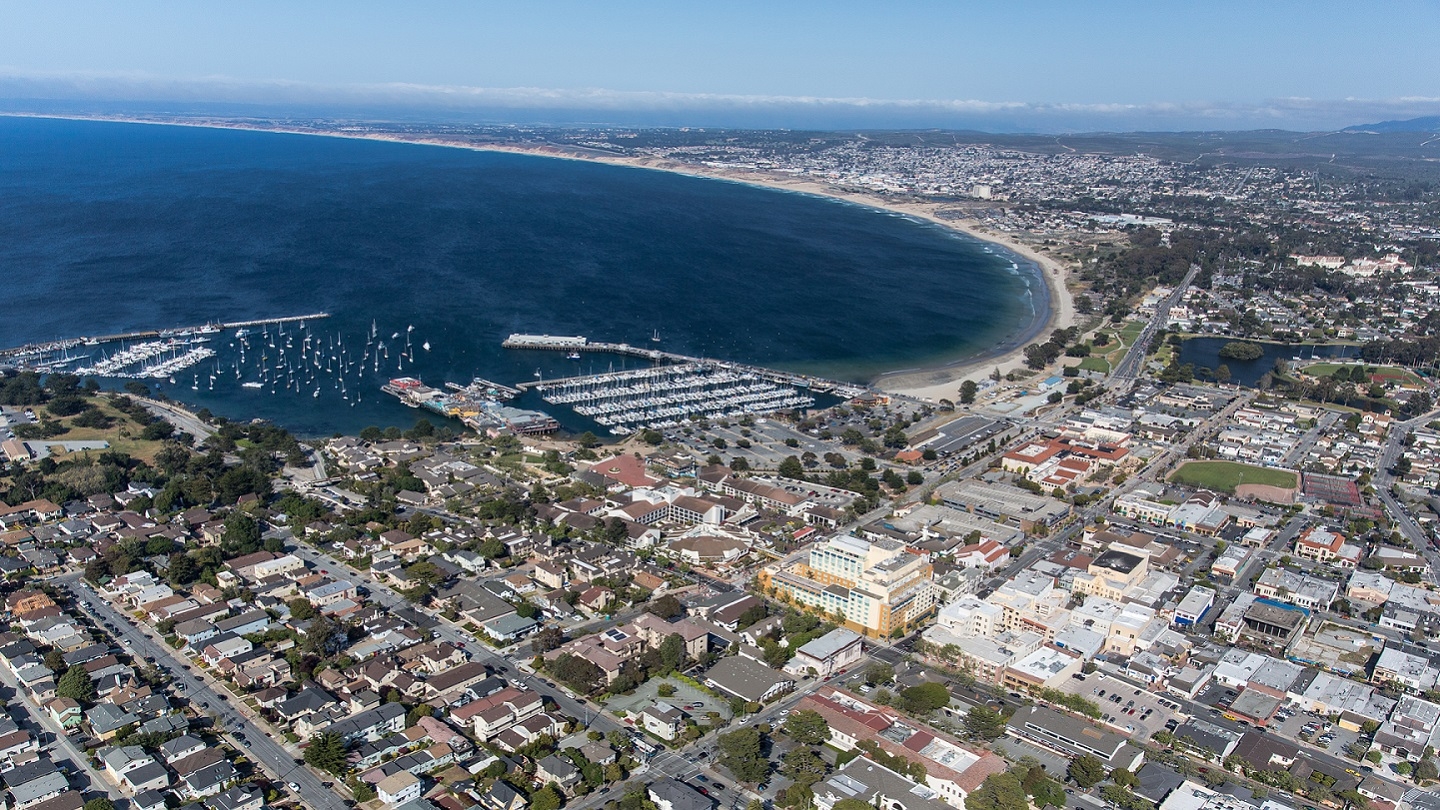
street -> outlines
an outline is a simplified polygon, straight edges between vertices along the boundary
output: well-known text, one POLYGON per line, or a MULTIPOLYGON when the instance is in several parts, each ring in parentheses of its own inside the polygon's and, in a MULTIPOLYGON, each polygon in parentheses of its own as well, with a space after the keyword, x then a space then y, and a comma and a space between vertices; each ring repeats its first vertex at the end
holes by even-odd
POLYGON ((129 619, 79 581, 80 574, 71 574, 50 581, 67 590, 76 601, 88 601, 86 610, 102 624, 109 622, 115 629, 112 633, 133 656, 166 665, 175 681, 184 684, 183 696, 191 702, 193 708, 216 718, 221 729, 237 750, 243 751, 272 778, 282 783, 294 782, 301 788, 299 797, 306 807, 321 810, 341 810, 347 805, 294 756, 236 708, 239 699, 215 690, 191 668, 191 664, 168 646, 136 628, 129 619), (238 739, 236 733, 245 734, 245 743, 238 739))

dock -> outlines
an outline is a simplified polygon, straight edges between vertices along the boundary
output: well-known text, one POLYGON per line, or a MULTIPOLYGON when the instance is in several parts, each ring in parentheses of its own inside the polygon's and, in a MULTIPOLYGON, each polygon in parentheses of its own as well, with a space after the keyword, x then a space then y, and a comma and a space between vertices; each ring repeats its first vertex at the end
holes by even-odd
POLYGON ((135 341, 150 341, 175 338, 184 339, 216 334, 225 330, 258 326, 274 325, 330 318, 328 311, 303 315, 274 317, 232 322, 209 322, 196 326, 161 329, 152 329, 93 336, 86 336, 26 344, 18 347, 0 350, 0 357, 14 362, 22 368, 44 369, 54 361, 45 359, 46 355, 83 346, 95 346, 109 343, 135 341))
MULTIPOLYGON (((782 371, 758 366, 687 355, 623 343, 595 342, 583 336, 562 336, 511 334, 502 344, 503 348, 532 350, 609 353, 645 359, 657 364, 700 364, 738 373, 750 374, 779 385, 808 389, 813 392, 832 394, 847 399, 865 394, 870 390, 865 386, 808 375, 782 371)), ((541 385, 552 386, 582 381, 606 375, 582 375, 570 377, 517 383, 516 388, 526 391, 541 385)))

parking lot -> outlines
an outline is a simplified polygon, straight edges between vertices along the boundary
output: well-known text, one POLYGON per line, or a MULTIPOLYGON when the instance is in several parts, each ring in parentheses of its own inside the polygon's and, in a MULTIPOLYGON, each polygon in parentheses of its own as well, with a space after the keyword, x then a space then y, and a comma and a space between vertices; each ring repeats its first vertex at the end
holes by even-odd
POLYGON ((1152 692, 1124 681, 1109 677, 1099 671, 1083 676, 1084 680, 1068 679, 1061 691, 1079 695, 1096 703, 1102 712, 1101 720, 1114 730, 1132 737, 1137 741, 1145 740, 1165 727, 1165 722, 1176 715, 1173 706, 1177 705, 1164 694, 1152 692))

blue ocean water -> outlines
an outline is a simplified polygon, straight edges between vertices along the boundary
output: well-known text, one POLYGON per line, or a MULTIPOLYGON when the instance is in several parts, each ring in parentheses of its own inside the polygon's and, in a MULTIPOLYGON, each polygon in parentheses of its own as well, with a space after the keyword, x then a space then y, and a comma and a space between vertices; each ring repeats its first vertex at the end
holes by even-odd
MULTIPOLYGON (((240 131, 104 122, 0 118, 0 344, 326 311, 334 317, 309 325, 317 335, 363 345, 374 321, 382 338, 412 328, 415 362, 399 370, 434 385, 481 376, 506 383, 635 365, 637 360, 591 355, 574 362, 556 353, 503 351, 499 343, 510 332, 582 334, 596 340, 646 344, 658 330, 664 349, 862 381, 883 373, 977 354, 1030 328, 1045 296, 1030 267, 995 247, 928 223, 834 200, 668 173, 581 162, 417 145, 240 131)), ((378 385, 398 374, 392 358, 350 385, 364 392, 358 405, 333 391, 277 394, 240 388, 233 375, 195 392, 188 378, 163 389, 174 398, 235 418, 269 418, 307 436, 413 421, 416 413, 379 394, 378 385)), ((214 368, 234 361, 223 336, 214 368)))

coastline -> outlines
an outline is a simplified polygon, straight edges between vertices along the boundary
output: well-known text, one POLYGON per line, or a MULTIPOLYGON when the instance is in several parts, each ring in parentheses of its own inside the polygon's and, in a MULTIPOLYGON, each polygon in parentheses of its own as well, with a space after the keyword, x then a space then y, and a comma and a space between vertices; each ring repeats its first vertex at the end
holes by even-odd
POLYGON ((1023 366, 1023 347, 1055 329, 1067 328, 1077 323, 1072 296, 1068 288, 1069 268, 1011 236, 983 229, 974 221, 945 219, 937 215, 945 203, 895 201, 865 193, 834 187, 816 180, 750 170, 716 169, 657 158, 620 156, 558 146, 516 146, 504 144, 478 144, 436 137, 338 132, 255 125, 229 121, 158 120, 119 116, 0 113, 4 117, 93 121, 251 131, 433 146, 573 160, 668 172, 703 179, 725 180, 766 188, 823 197, 917 218, 995 246, 1034 266, 1034 276, 1046 291, 1045 314, 1022 327, 1019 332, 987 350, 930 366, 882 373, 871 385, 885 392, 922 399, 955 399, 959 384, 967 379, 979 381, 996 369, 1003 373, 1023 366))

